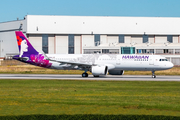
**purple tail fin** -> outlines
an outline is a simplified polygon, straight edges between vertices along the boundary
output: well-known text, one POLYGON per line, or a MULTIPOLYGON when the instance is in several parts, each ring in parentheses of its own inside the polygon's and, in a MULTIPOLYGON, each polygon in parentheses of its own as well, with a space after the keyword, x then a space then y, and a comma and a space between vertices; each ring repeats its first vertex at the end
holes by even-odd
POLYGON ((15 34, 16 32, 17 44, 18 42, 19 54, 20 52, 19 57, 31 57, 28 55, 34 54, 35 55, 39 54, 30 43, 21 31, 16 31, 15 34))
POLYGON ((16 34, 17 42, 19 50, 19 55, 12 56, 14 57, 12 58, 26 63, 32 64, 34 65, 48 68, 51 67, 52 63, 49 63, 49 60, 46 60, 43 54, 41 54, 34 49, 34 48, 27 39, 21 31, 17 31, 15 32, 16 34))

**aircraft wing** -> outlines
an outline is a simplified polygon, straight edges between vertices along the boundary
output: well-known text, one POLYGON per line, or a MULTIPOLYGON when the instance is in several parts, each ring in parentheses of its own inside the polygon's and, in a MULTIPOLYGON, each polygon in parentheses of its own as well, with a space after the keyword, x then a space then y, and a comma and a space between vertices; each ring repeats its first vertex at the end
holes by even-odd
POLYGON ((65 61, 59 61, 51 59, 46 59, 50 61, 59 62, 61 64, 59 65, 68 64, 79 66, 85 66, 83 67, 87 66, 85 67, 90 67, 94 65, 95 65, 97 64, 85 63, 73 62, 67 61, 69 62, 65 61))

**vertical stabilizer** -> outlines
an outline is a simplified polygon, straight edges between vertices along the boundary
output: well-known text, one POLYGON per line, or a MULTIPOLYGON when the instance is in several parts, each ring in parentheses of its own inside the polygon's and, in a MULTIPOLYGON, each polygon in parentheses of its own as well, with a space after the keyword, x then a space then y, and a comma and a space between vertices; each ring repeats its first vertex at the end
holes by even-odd
POLYGON ((19 50, 19 55, 16 55, 12 58, 26 63, 32 64, 34 65, 48 68, 51 67, 52 63, 49 62, 49 60, 45 59, 45 55, 41 54, 35 50, 33 46, 30 43, 21 31, 17 31, 15 32, 16 34, 17 42, 19 50))
POLYGON ((35 54, 33 55, 35 55, 39 54, 30 43, 21 31, 17 31, 15 32, 16 34, 17 42, 19 50, 19 57, 31 57, 29 55, 35 54))

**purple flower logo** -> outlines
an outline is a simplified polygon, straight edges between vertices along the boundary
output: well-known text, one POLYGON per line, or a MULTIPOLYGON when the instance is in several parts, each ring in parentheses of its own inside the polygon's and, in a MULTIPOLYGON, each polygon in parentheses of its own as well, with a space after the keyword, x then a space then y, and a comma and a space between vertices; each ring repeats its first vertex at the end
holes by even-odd
POLYGON ((44 56, 41 54, 36 55, 32 54, 30 57, 30 58, 33 63, 34 64, 38 66, 47 68, 51 67, 52 63, 49 63, 49 60, 44 59, 44 56))

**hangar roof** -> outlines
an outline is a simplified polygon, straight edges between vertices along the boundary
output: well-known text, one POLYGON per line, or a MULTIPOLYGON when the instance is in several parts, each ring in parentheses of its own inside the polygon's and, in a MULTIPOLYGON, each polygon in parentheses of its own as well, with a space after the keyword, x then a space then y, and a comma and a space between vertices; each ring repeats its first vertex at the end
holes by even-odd
POLYGON ((28 15, 26 16, 27 28, 27 33, 46 34, 110 34, 115 35, 119 34, 130 35, 134 34, 135 35, 143 35, 144 33, 148 35, 180 35, 180 18, 164 17, 121 17, 99 16, 56 16, 36 15, 28 15))

